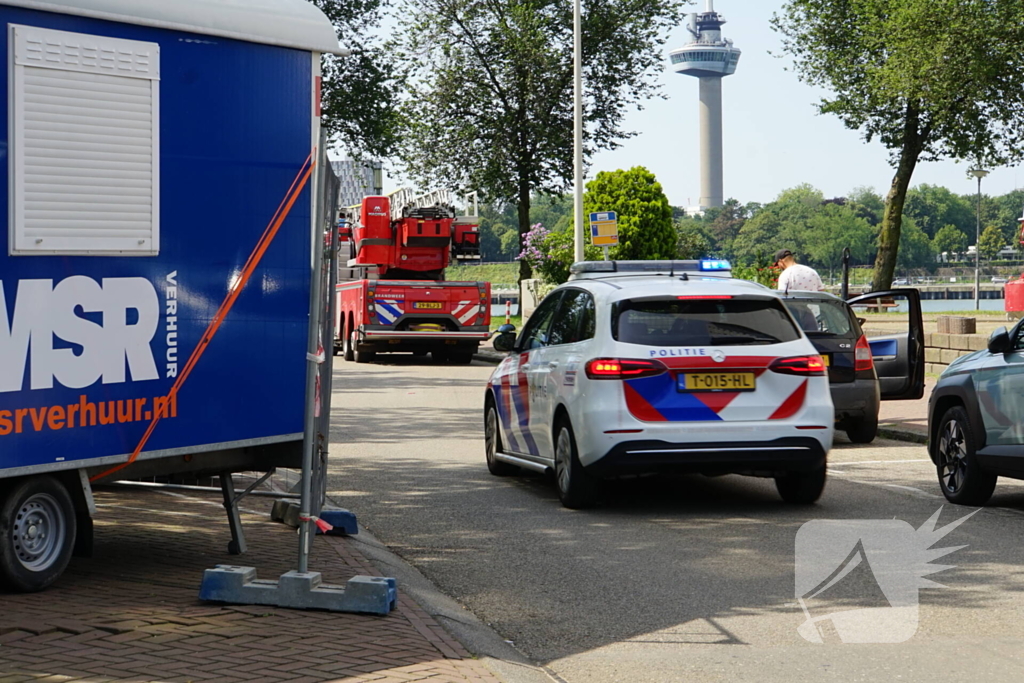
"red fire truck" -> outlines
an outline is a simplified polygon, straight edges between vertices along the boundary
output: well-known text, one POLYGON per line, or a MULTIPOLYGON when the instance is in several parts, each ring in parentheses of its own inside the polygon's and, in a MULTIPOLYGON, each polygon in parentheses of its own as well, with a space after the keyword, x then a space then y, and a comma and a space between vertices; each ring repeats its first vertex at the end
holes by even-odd
POLYGON ((343 221, 339 233, 343 255, 347 248, 350 257, 339 274, 335 352, 356 363, 369 362, 378 352, 411 352, 419 356, 430 352, 436 363, 469 364, 480 342, 489 338, 491 297, 489 282, 450 282, 443 279, 449 263, 480 259, 478 221, 476 215, 458 216, 447 193, 437 192, 417 197, 405 189, 390 195, 365 197, 351 221, 343 221))

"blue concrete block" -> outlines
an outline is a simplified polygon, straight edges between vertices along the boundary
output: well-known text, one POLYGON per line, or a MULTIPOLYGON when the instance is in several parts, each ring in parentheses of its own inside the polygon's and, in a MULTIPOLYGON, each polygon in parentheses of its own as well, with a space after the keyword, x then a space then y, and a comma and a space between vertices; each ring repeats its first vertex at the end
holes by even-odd
MULTIPOLYGON (((327 532, 328 535, 354 535, 358 534, 358 526, 355 514, 347 510, 341 509, 324 509, 319 515, 319 517, 330 524, 334 527, 331 531, 327 532)), ((316 533, 320 533, 319 528, 316 533)))
POLYGON ((280 576, 279 581, 257 580, 255 568, 219 564, 216 568, 205 570, 200 592, 200 600, 237 604, 275 605, 280 607, 364 613, 386 615, 397 607, 397 580, 390 577, 357 576, 348 580, 344 586, 323 585, 320 572, 305 572, 290 571, 280 576))

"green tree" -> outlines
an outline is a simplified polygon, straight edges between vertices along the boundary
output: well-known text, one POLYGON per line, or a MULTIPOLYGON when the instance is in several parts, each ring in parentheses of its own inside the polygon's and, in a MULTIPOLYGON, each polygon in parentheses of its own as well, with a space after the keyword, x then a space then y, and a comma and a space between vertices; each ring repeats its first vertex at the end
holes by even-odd
POLYGON ((480 207, 479 229, 481 245, 481 261, 512 261, 519 255, 519 244, 517 224, 514 207, 509 205, 499 206, 486 204, 480 207), (513 241, 508 238, 510 232, 515 239, 513 241))
POLYGON ((1003 234, 1007 244, 1019 245, 1020 239, 1020 224, 1019 220, 1024 213, 1024 190, 1015 190, 1007 194, 996 198, 988 204, 993 206, 995 214, 991 222, 997 226, 1003 234))
POLYGON ((947 188, 936 185, 922 184, 907 190, 907 200, 903 207, 903 215, 912 217, 918 225, 929 237, 933 237, 945 225, 954 225, 965 233, 974 229, 974 200, 966 201, 964 197, 952 193, 947 188))
POLYGON ((750 216, 750 208, 739 203, 736 199, 729 198, 713 219, 707 223, 707 231, 712 243, 711 247, 721 251, 728 251, 746 221, 750 216))
POLYGON ((711 242, 701 223, 696 221, 688 221, 684 223, 676 223, 677 241, 677 251, 675 257, 681 259, 697 259, 711 255, 712 251, 711 242))
POLYGON ((629 170, 603 171, 587 184, 583 200, 583 213, 613 211, 617 213, 619 245, 610 249, 610 257, 619 260, 639 259, 670 259, 676 257, 678 237, 672 222, 672 210, 660 184, 652 173, 643 167, 635 167, 629 170))
POLYGON ((978 247, 982 257, 987 260, 993 260, 1005 244, 1003 236, 998 227, 991 225, 984 229, 980 238, 980 243, 978 247))
MULTIPOLYGON (((398 53, 413 69, 405 113, 408 124, 401 155, 410 174, 425 184, 474 188, 496 201, 516 203, 520 236, 529 231, 531 200, 535 193, 559 194, 568 190, 573 174, 573 123, 572 14, 570 6, 561 0, 407 0, 403 7, 398 53)), ((624 114, 634 105, 657 93, 663 69, 661 46, 668 30, 678 24, 679 10, 675 0, 606 0, 585 4, 582 22, 583 81, 586 87, 584 153, 588 159, 596 150, 614 148, 619 140, 631 134, 622 128, 624 114)), ((523 259, 519 277, 529 277, 530 265, 523 259)))
POLYGON ((856 188, 850 192, 847 198, 849 204, 858 216, 863 218, 869 222, 872 226, 877 226, 881 221, 884 211, 885 202, 883 198, 871 188, 862 186, 856 188))
POLYGON ((385 158, 394 154, 400 136, 397 104, 402 86, 402 75, 393 54, 375 34, 380 22, 382 0, 310 0, 333 22, 341 44, 351 51, 351 55, 344 57, 329 55, 323 57, 321 98, 322 104, 322 124, 332 145, 342 147, 354 158, 385 158))
POLYGON ((938 254, 947 253, 956 253, 960 254, 965 253, 968 245, 968 237, 964 232, 954 225, 950 224, 942 227, 936 232, 932 242, 934 251, 938 254))
MULTIPOLYGON (((924 267, 934 263, 934 248, 926 233, 917 226, 916 221, 909 217, 904 217, 900 238, 897 266, 902 269, 907 269, 924 267)), ((886 284, 886 288, 891 285, 891 281, 886 284)))
POLYGON ((811 263, 828 269, 830 276, 841 267, 843 250, 850 247, 852 260, 862 263, 866 261, 871 251, 871 245, 874 232, 867 220, 859 216, 850 206, 831 203, 824 206, 810 218, 804 244, 806 255, 811 263))
POLYGON ((744 223, 732 245, 732 249, 737 259, 746 263, 754 261, 759 252, 773 253, 780 248, 787 248, 805 257, 806 244, 811 228, 810 219, 822 210, 824 198, 821 192, 808 183, 784 190, 775 200, 764 207, 744 223))
POLYGON ((773 20, 774 28, 783 35, 785 51, 794 58, 796 71, 803 81, 832 91, 817 107, 822 112, 836 115, 848 128, 860 130, 867 141, 877 139, 890 150, 895 172, 886 198, 873 279, 875 289, 889 286, 895 270, 908 188, 918 161, 945 158, 980 161, 989 166, 1021 157, 1024 145, 1024 4, 1017 0, 788 0, 773 20))

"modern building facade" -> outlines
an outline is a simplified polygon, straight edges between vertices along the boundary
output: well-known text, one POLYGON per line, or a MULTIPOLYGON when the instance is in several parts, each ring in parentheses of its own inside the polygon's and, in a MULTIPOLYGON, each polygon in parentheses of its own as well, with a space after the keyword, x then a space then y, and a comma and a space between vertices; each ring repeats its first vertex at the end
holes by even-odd
POLYGON ((736 71, 741 52, 730 40, 723 38, 721 28, 726 21, 714 8, 714 0, 706 0, 705 12, 691 14, 688 29, 692 36, 691 42, 670 52, 671 68, 677 73, 697 77, 699 81, 701 195, 699 204, 701 209, 722 206, 724 202, 723 177, 722 79, 736 71))
POLYGON ((348 207, 358 205, 365 196, 382 194, 382 166, 380 162, 366 162, 347 159, 331 161, 331 167, 340 180, 340 207, 348 207))

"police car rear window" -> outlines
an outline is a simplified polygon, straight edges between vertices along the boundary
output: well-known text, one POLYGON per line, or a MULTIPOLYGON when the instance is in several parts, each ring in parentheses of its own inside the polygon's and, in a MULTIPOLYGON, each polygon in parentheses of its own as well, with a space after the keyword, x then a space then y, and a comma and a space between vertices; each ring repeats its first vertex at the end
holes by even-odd
POLYGON ((627 300, 616 303, 612 318, 612 332, 615 339, 622 342, 655 346, 761 345, 789 342, 800 338, 800 334, 780 301, 772 299, 688 299, 666 298, 662 299, 627 300))

